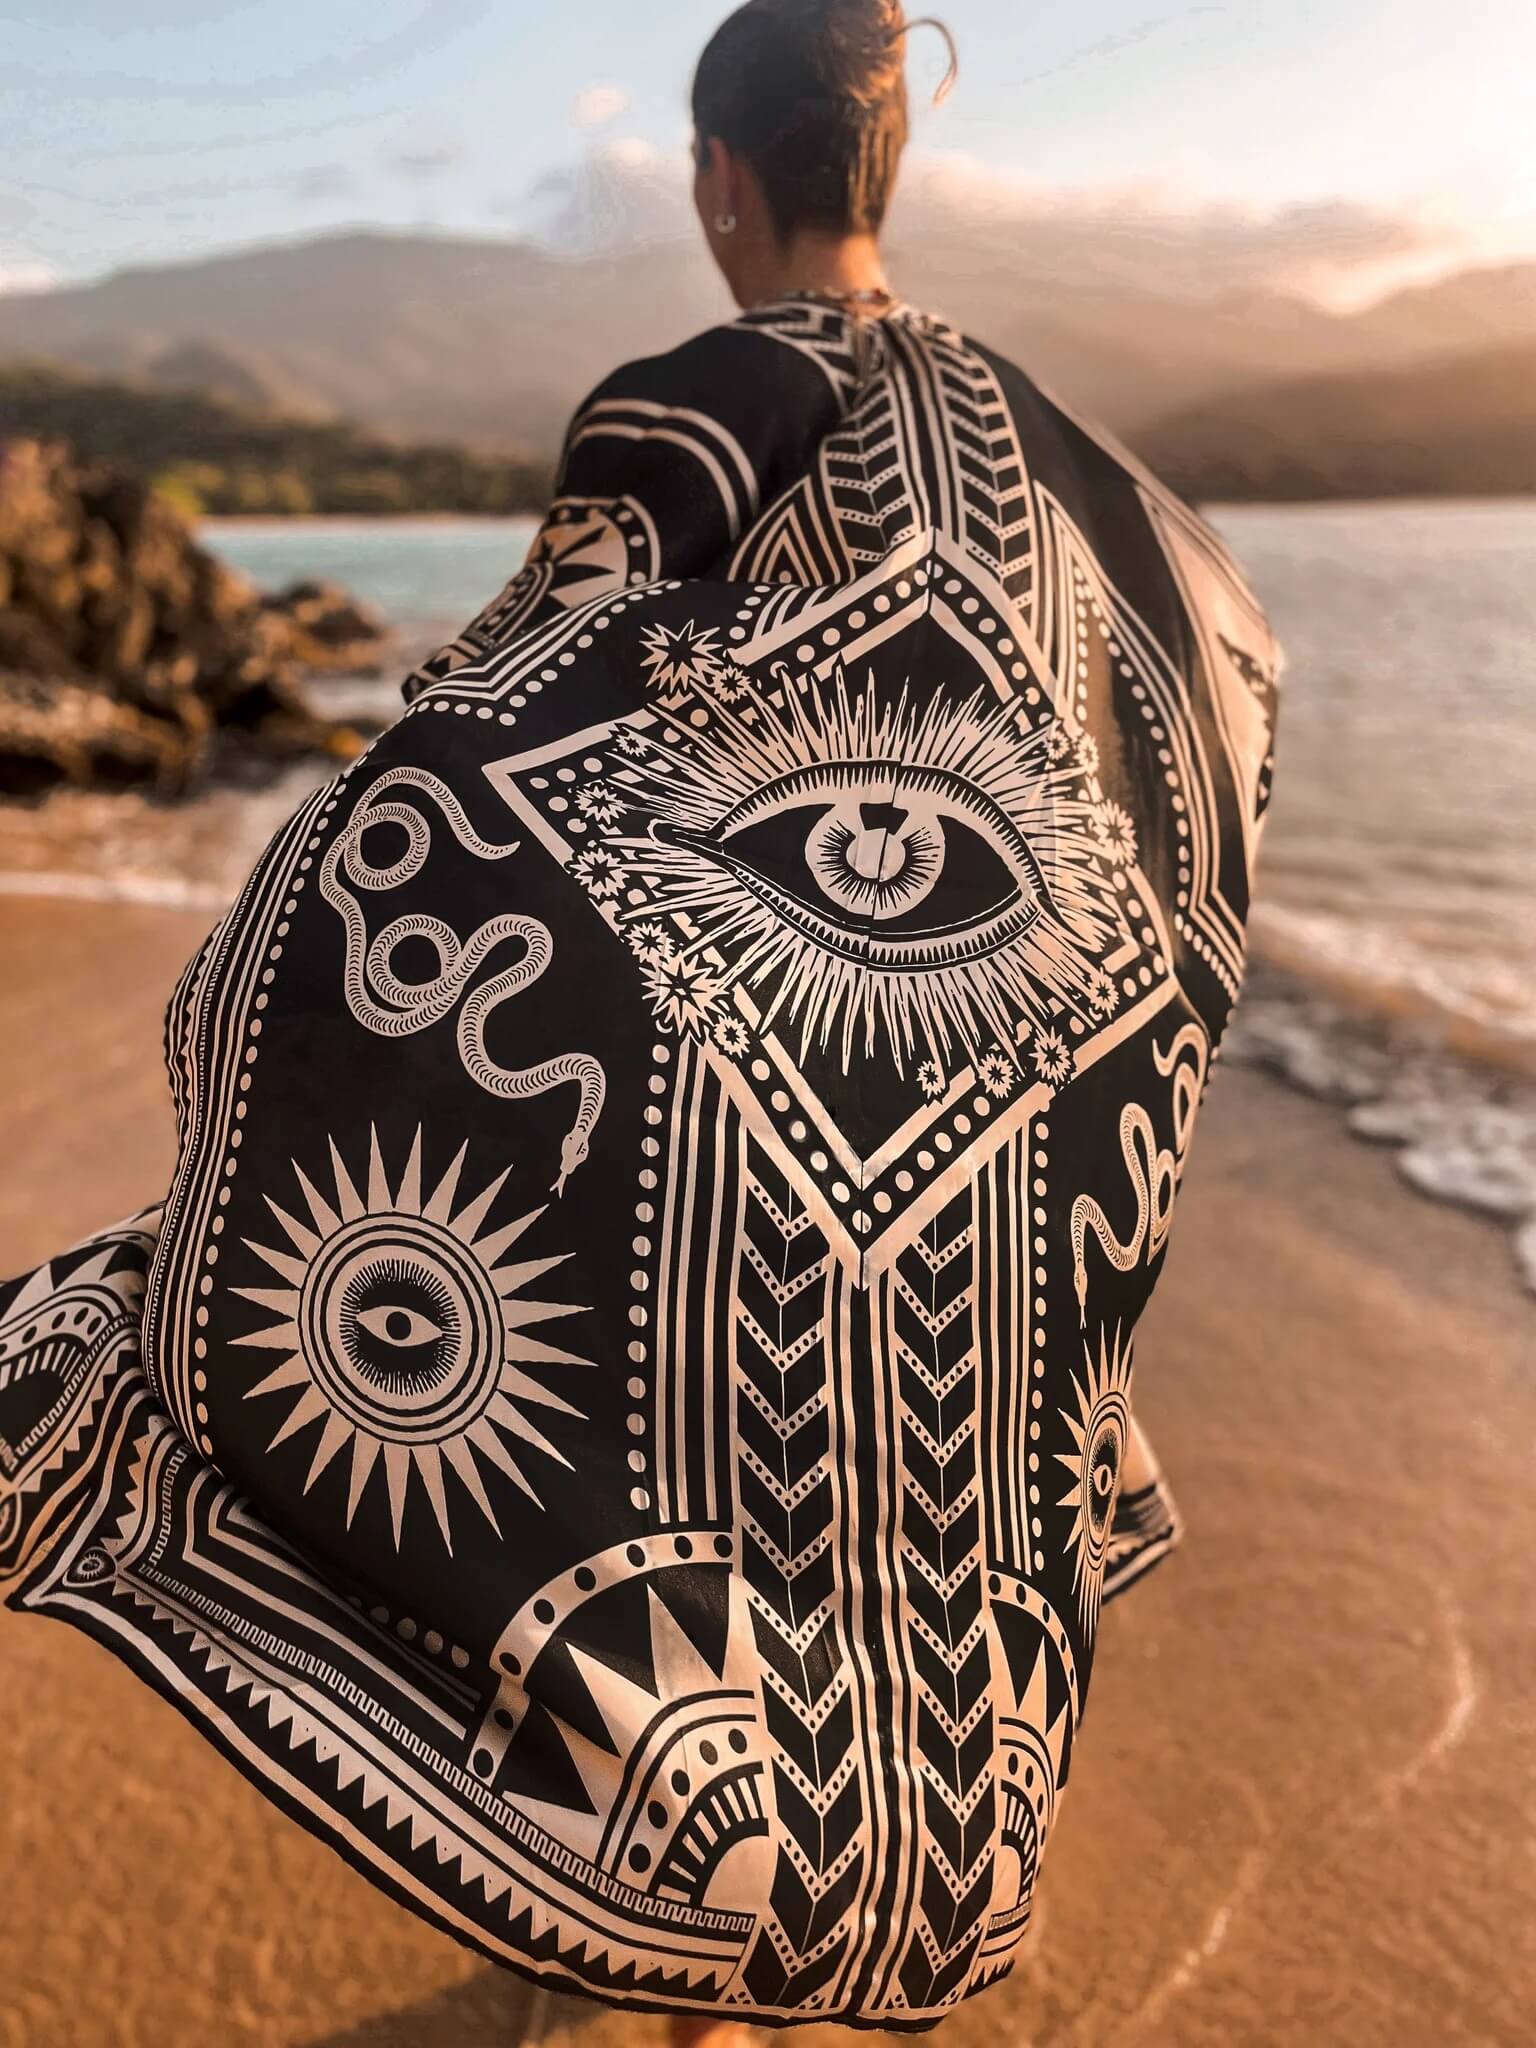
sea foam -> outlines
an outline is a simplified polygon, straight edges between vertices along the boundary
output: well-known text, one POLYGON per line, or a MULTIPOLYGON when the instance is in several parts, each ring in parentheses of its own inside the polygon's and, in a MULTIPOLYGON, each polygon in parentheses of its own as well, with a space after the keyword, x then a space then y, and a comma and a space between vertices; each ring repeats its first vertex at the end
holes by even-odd
MULTIPOLYGON (((1477 1058, 1453 1045, 1439 1020, 1413 1001, 1413 988, 1382 986, 1386 1000, 1368 1007, 1271 964, 1255 966, 1222 1050, 1226 1059, 1264 1069, 1313 1096, 1340 1105, 1355 1136, 1392 1148, 1397 1171, 1417 1193, 1477 1211, 1513 1229, 1516 1259, 1525 1288, 1536 1294, 1536 1081, 1517 1060, 1477 1058)), ((1482 1051, 1490 1041, 1473 1040, 1482 1051)))

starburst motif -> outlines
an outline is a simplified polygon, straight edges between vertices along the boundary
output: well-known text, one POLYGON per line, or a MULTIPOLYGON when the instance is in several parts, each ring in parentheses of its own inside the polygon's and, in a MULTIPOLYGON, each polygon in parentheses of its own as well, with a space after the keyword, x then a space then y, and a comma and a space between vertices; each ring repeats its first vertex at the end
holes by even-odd
POLYGON ((675 939, 658 920, 652 918, 637 921, 627 929, 631 946, 642 959, 651 957, 668 958, 675 954, 678 949, 675 939))
POLYGON ((1087 989, 1088 1003, 1094 1014, 1102 1018, 1111 1015, 1118 1007, 1120 1000, 1120 991, 1112 976, 1102 969, 1096 968, 1090 976, 1087 989))
POLYGON ((1054 765, 1060 765, 1072 756, 1073 748, 1071 736, 1064 724, 1057 720, 1051 723, 1046 730, 1045 743, 1046 758, 1054 765))
POLYGON ((291 1214, 269 1197, 268 1207, 288 1242, 285 1248, 244 1241, 281 1284, 231 1289, 273 1320, 233 1342, 236 1347, 281 1354, 275 1367, 247 1391, 245 1399, 290 1396, 287 1416, 269 1442, 272 1450, 313 1423, 321 1424, 303 1491, 308 1494, 341 1451, 351 1451, 346 1523, 349 1527, 381 1458, 397 1549, 413 1477, 425 1492, 446 1546, 452 1551, 452 1514, 447 1475, 451 1471, 493 1529, 501 1530, 484 1482, 484 1468, 496 1469, 538 1507, 543 1504, 523 1465, 531 1451, 569 1467, 569 1461, 532 1420, 532 1409, 582 1419, 582 1411, 552 1391, 529 1368, 566 1368, 590 1362, 530 1336, 534 1325, 582 1312, 577 1306, 526 1298, 526 1291, 570 1254, 504 1264, 506 1254, 545 1213, 541 1207, 493 1230, 488 1221, 511 1169, 504 1170, 474 1198, 459 1203, 458 1186, 467 1148, 462 1146, 433 1190, 424 1196, 419 1130, 397 1182, 387 1173, 376 1132, 371 1132, 366 1187, 359 1192, 333 1140, 329 1149, 333 1192, 325 1196, 294 1162, 305 1214, 291 1214))
POLYGON ((1076 1449, 1055 1455, 1071 1476, 1073 1484, 1057 1505, 1075 1511, 1065 1548, 1075 1554, 1074 1581, 1083 1626, 1090 1639, 1096 1630, 1111 1534, 1114 1505, 1130 1429, 1130 1392, 1133 1364, 1131 1343, 1122 1344, 1118 1324, 1111 1344, 1101 1326, 1097 1360, 1085 1342, 1083 1377, 1072 1376, 1077 1412, 1061 1409, 1076 1449))
POLYGON ((625 726, 618 731, 614 744, 619 752, 632 759, 642 758, 647 750, 647 740, 631 727, 625 726))
POLYGON ((749 1037, 746 1027, 738 1017, 722 1016, 715 1023, 713 1036, 716 1044, 730 1057, 740 1057, 748 1051, 749 1037))
POLYGON ((982 1084, 994 1100, 1004 1100, 1013 1093, 1018 1077, 1014 1062, 1007 1057, 1001 1046, 994 1046, 978 1063, 978 1073, 982 1084))
POLYGON ((1091 828, 1108 858, 1118 866, 1134 865, 1137 854, 1137 839, 1135 823, 1129 812, 1120 804, 1106 800, 1095 806, 1091 828))
POLYGON ((1091 734, 1083 733, 1077 738, 1077 760, 1082 773, 1087 776, 1095 776, 1098 772, 1100 764, 1100 751, 1098 741, 1091 734))
POLYGON ((677 1033, 699 1032, 709 1021, 720 992, 720 984, 699 959, 677 952, 665 953, 657 952, 648 956, 641 965, 645 991, 663 1027, 677 1033))
POLYGON ((925 1061, 919 1066, 917 1076, 918 1084, 925 1098, 930 1101, 938 1100, 945 1092, 947 1084, 945 1076, 936 1062, 930 1059, 925 1061))
POLYGON ((591 847, 578 854, 571 863, 573 869, 593 896, 599 900, 607 900, 617 896, 622 885, 623 869, 619 857, 606 847, 591 847))
POLYGON ((711 679, 711 686, 716 696, 723 702, 733 703, 743 696, 752 686, 752 678, 749 672, 738 663, 727 661, 721 664, 711 679))
POLYGON ((576 801, 579 814, 601 826, 611 825, 622 815, 626 806, 622 797, 608 784, 598 781, 585 785, 578 794, 576 801))
POLYGON ((1054 1089, 1060 1088, 1070 1079, 1074 1069, 1074 1058, 1071 1050, 1059 1032, 1052 1027, 1042 1027, 1034 1034, 1033 1053, 1035 1068, 1041 1079, 1054 1089))
POLYGON ((719 673, 720 658, 716 628, 699 629, 690 621, 674 630, 659 622, 646 627, 642 633, 643 663, 650 685, 660 692, 677 693, 693 687, 709 688, 719 673))

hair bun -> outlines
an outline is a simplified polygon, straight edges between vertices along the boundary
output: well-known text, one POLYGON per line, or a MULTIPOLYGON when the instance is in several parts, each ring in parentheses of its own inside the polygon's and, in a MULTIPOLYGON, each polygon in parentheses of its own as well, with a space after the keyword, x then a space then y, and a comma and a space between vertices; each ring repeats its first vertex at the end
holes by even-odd
POLYGON ((894 78, 905 71, 905 12, 900 0, 832 0, 825 47, 829 87, 855 100, 874 101, 891 90, 894 78))
POLYGON ((693 89, 694 125, 700 137, 716 137, 750 162, 763 184, 781 236, 807 224, 843 232, 875 233, 883 218, 909 128, 906 74, 907 38, 913 26, 938 27, 950 51, 950 68, 938 95, 941 99, 954 79, 954 45, 946 29, 933 20, 909 22, 902 0, 744 0, 712 36, 698 64, 693 89))
POLYGON ((947 57, 946 72, 933 98, 936 105, 946 98, 958 77, 958 53, 953 35, 943 20, 931 15, 908 19, 902 0, 790 0, 804 15, 822 20, 830 32, 828 54, 846 60, 848 75, 835 77, 834 84, 842 90, 869 91, 872 74, 878 78, 877 92, 887 86, 892 71, 904 71, 911 31, 930 27, 944 40, 947 57))

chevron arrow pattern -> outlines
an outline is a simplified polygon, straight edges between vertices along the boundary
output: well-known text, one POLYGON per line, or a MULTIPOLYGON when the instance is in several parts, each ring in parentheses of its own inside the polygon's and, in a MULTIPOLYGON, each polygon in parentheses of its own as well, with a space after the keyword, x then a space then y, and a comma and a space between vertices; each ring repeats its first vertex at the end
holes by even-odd
POLYGON ((740 1547, 762 1679, 782 1848, 761 1930, 743 1968, 743 1985, 756 2003, 813 2009, 844 1954, 862 1866, 863 1800, 855 1762, 852 1670, 839 1620, 827 1382, 826 1243, 788 1183, 755 1150, 749 1155, 738 1287, 735 1387, 740 1547))
POLYGON ((904 2002, 912 2009, 930 2009, 960 1995, 969 1977, 990 1902, 997 1814, 992 1770, 994 1737, 977 1447, 979 1386, 975 1331, 973 1202, 967 1191, 938 1214, 897 1262, 893 1308, 893 1337, 900 1395, 903 1486, 899 1553, 907 1602, 907 1637, 913 1680, 921 1853, 908 1942, 896 1970, 904 2002))

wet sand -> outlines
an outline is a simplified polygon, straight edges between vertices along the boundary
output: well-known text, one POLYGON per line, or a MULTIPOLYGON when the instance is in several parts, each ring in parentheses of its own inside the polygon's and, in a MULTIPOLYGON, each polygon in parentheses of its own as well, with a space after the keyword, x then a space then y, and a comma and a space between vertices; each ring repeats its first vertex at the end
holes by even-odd
MULTIPOLYGON (((1328 1111, 1236 1070, 1218 1076, 1196 1144, 1164 1284, 1139 1343, 1138 1395, 1191 1523, 1182 1555, 1108 1612, 1086 1729, 1041 1891, 1028 1967, 945 2025, 952 2048, 1398 2048, 1524 2045, 1536 2036, 1536 1310, 1517 1293, 1506 1243, 1490 1226, 1417 1200, 1328 1111)), ((273 1809, 104 1652, 56 1624, 0 1615, 0 2048, 503 2048, 539 2038, 571 2048, 660 2047, 660 2023, 539 1997, 397 1909, 273 1809)), ((0 1244, 19 1267, 161 1191, 172 1145, 158 1046, 162 998, 205 920, 160 910, 11 900, 0 903, 0 1244)), ((836 2029, 796 2037, 826 2048, 836 2029)))

